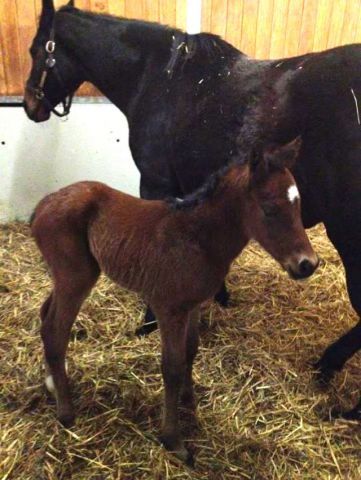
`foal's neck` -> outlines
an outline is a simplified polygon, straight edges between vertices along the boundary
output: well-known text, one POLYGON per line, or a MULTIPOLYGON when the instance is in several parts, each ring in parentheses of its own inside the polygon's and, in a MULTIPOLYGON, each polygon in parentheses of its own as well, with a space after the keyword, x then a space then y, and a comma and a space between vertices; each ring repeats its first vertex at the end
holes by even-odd
POLYGON ((247 187, 248 183, 248 166, 233 166, 228 171, 220 180, 212 195, 206 200, 193 209, 185 213, 188 217, 189 222, 198 225, 197 232, 201 246, 215 259, 222 262, 231 262, 240 252, 248 242, 249 238, 245 224, 247 187))

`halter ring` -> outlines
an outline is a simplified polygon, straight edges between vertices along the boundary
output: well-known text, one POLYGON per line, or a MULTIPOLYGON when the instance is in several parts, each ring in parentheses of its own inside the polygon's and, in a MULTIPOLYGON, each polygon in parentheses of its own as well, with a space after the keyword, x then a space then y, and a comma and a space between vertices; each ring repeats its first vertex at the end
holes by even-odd
POLYGON ((45 48, 46 52, 52 54, 50 53, 54 53, 56 45, 55 41, 51 40, 50 40, 46 42, 45 48))

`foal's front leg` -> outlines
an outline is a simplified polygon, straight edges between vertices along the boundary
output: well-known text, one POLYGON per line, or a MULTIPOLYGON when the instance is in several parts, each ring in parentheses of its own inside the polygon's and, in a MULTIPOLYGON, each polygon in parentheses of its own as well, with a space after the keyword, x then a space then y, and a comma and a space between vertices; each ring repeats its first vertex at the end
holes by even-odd
MULTIPOLYGON (((139 337, 148 335, 154 331, 158 329, 158 323, 156 317, 149 306, 148 306, 145 314, 144 321, 142 325, 136 329, 135 334, 139 337)), ((230 296, 225 283, 224 281, 220 289, 214 297, 214 300, 220 305, 225 308, 229 306, 230 296)))
POLYGON ((162 342, 162 371, 165 389, 164 408, 162 427, 161 440, 166 449, 171 451, 180 459, 189 465, 193 465, 193 458, 190 452, 185 448, 179 427, 179 419, 178 404, 187 368, 187 341, 188 313, 182 313, 170 317, 161 315, 158 315, 162 342))
POLYGON ((199 332, 200 310, 201 309, 197 308, 189 314, 189 319, 187 329, 186 352, 186 368, 183 385, 181 391, 181 396, 180 398, 182 406, 191 412, 195 414, 196 403, 194 394, 192 372, 194 360, 198 351, 199 341, 199 332))

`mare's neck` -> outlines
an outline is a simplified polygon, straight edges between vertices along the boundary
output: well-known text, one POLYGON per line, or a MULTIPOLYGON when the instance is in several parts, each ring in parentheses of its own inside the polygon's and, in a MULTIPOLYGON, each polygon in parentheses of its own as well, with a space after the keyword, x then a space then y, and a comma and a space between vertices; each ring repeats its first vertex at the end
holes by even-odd
POLYGON ((158 67, 166 64, 172 41, 172 30, 150 23, 97 15, 71 8, 60 10, 56 15, 55 31, 57 41, 66 53, 67 57, 76 65, 84 77, 82 81, 89 81, 94 85, 113 103, 126 114, 132 100, 141 89, 144 73, 151 60, 157 63, 158 67))
POLYGON ((184 212, 187 217, 187 221, 196 226, 197 234, 201 246, 214 261, 227 265, 237 256, 246 245, 250 239, 245 222, 246 208, 246 198, 248 191, 247 187, 248 183, 248 166, 234 166, 221 178, 215 190, 211 196, 192 210, 184 212))

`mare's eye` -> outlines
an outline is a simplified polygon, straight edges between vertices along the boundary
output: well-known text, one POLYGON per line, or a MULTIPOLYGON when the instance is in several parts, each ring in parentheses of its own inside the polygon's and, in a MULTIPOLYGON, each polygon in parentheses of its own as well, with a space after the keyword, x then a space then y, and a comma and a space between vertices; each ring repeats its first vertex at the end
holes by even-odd
POLYGON ((280 210, 278 206, 273 204, 263 204, 262 207, 261 206, 263 212, 266 217, 272 217, 276 216, 279 212, 279 210, 280 210))

